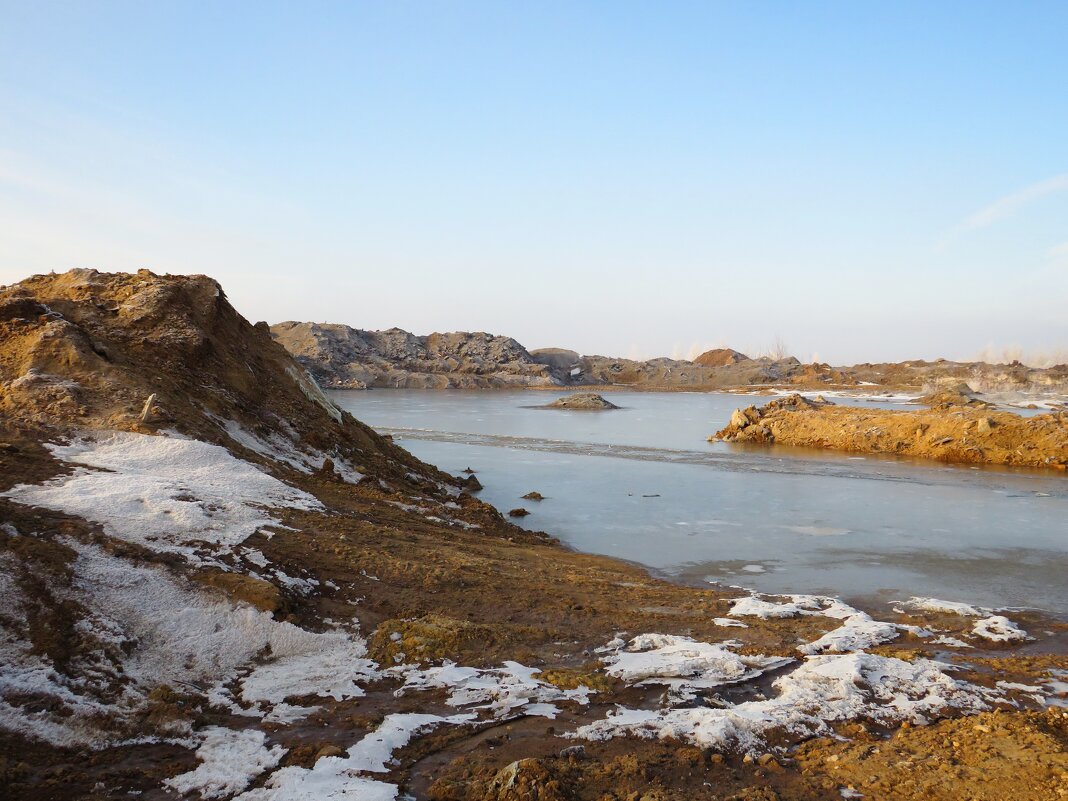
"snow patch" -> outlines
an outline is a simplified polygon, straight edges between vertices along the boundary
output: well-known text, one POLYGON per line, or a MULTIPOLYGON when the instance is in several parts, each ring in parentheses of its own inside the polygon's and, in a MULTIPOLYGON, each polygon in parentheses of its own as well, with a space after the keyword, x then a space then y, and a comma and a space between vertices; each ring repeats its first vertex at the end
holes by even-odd
POLYGON ((976 622, 972 629, 973 635, 995 642, 1021 642, 1030 639, 1027 633, 1006 617, 997 615, 993 615, 976 622))
POLYGON ((965 712, 978 712, 1000 694, 951 678, 939 663, 924 659, 911 662, 864 653, 839 655, 807 657, 803 665, 772 683, 777 696, 765 700, 744 702, 724 708, 697 707, 676 709, 644 710, 621 708, 606 718, 579 728, 569 737, 602 740, 621 735, 681 739, 700 746, 752 753, 766 749, 765 736, 774 729, 802 735, 831 734, 830 722, 861 718, 883 721, 909 720, 921 724, 948 707, 965 712))
MULTIPOLYGON (((43 657, 32 652, 31 644, 3 626, 0 633, 0 725, 59 745, 88 744, 103 746, 123 736, 127 721, 134 720, 151 690, 163 684, 209 686, 208 699, 241 714, 263 715, 259 703, 279 703, 289 697, 312 694, 344 699, 362 693, 356 683, 377 676, 362 639, 338 630, 319 634, 307 631, 247 605, 235 605, 202 592, 160 568, 137 565, 94 547, 66 539, 63 543, 77 552, 68 599, 88 611, 78 625, 80 634, 99 643, 64 674, 43 657), (236 705, 224 687, 253 666, 242 682, 242 700, 258 705, 250 711, 236 705), (12 700, 44 696, 53 700, 43 711, 27 711, 12 700), (267 664, 255 664, 259 654, 272 654, 267 664)), ((0 592, 11 609, 20 603, 13 584, 0 563, 0 592)))
POLYGON ((626 647, 602 657, 607 673, 627 683, 641 685, 656 684, 669 686, 673 697, 680 700, 695 698, 696 691, 749 680, 793 661, 789 658, 743 655, 738 654, 729 649, 738 645, 735 641, 713 644, 680 636, 650 633, 634 637, 626 647))
POLYGON ((212 727, 202 731, 202 743, 195 754, 201 763, 195 770, 164 780, 163 785, 183 795, 197 790, 203 798, 209 799, 232 795, 245 789, 254 778, 267 770, 276 766, 286 751, 281 745, 274 745, 269 749, 265 747, 266 736, 263 732, 255 730, 234 730, 221 727, 212 727))
POLYGON ((554 718, 559 710, 552 704, 566 700, 586 705, 591 690, 583 686, 569 690, 563 690, 533 677, 539 670, 511 661, 505 662, 501 668, 483 670, 446 661, 443 665, 423 670, 408 666, 402 666, 389 671, 404 677, 404 685, 395 692, 398 696, 412 690, 420 691, 441 688, 451 690, 447 705, 489 711, 499 719, 514 714, 534 714, 554 718))
POLYGON ((366 735, 349 750, 346 757, 321 757, 311 769, 288 767, 278 770, 269 777, 264 787, 249 791, 237 797, 236 801, 326 801, 332 799, 358 799, 362 801, 394 801, 398 792, 397 786, 357 775, 361 773, 381 773, 389 770, 393 752, 407 745, 416 735, 443 724, 459 725, 474 720, 474 715, 464 714, 447 717, 425 714, 389 714, 376 730, 366 735))
POLYGON ((979 607, 963 603, 943 600, 933 598, 913 597, 903 603, 906 608, 924 612, 956 614, 958 615, 980 617, 990 612, 979 607))
POLYGON ((873 620, 869 615, 863 612, 856 612, 845 619, 842 626, 827 633, 815 641, 799 647, 798 651, 804 654, 817 654, 829 652, 851 652, 863 650, 872 646, 892 641, 899 636, 899 627, 895 624, 873 620))
POLYGON ((4 493, 5 498, 78 516, 101 524, 108 535, 158 551, 181 553, 194 561, 213 561, 196 553, 203 545, 214 546, 211 553, 227 552, 263 527, 279 524, 264 508, 320 509, 322 504, 312 496, 288 485, 230 454, 225 448, 198 441, 130 433, 113 433, 96 440, 82 439, 67 445, 48 445, 57 459, 98 469, 81 469, 40 485, 19 485, 4 493))

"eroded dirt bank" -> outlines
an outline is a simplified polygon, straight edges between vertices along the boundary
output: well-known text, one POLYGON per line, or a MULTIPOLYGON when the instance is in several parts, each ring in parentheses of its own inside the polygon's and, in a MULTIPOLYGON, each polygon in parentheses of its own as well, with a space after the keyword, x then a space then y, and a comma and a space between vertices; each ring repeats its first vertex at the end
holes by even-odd
POLYGON ((994 411, 981 403, 942 403, 931 409, 910 411, 864 409, 809 401, 797 394, 760 406, 752 406, 735 411, 728 426, 715 433, 710 439, 736 442, 811 447, 862 453, 882 453, 952 462, 1047 468, 1064 471, 1068 466, 1068 413, 1056 412, 1026 417, 1011 413, 994 411))
POLYGON ((463 490, 463 481, 425 465, 332 406, 265 331, 240 318, 211 279, 81 272, 36 278, 0 292, 0 585, 0 796, 24 799, 392 799, 409 792, 419 799, 838 799, 853 788, 871 798, 945 798, 953 778, 962 797, 1048 799, 1064 788, 1066 625, 1036 613, 989 610, 927 599, 861 611, 833 598, 764 596, 667 584, 628 564, 564 550, 547 535, 525 532, 463 490))

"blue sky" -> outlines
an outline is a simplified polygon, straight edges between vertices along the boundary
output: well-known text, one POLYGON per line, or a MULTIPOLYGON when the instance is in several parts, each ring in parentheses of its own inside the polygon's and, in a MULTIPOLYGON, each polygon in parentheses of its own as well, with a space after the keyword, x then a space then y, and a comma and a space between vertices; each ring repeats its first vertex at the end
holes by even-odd
POLYGON ((529 347, 556 346, 622 356, 681 355, 718 343, 758 351, 781 338, 795 355, 835 362, 973 356, 986 348, 1068 355, 1068 3, 831 3, 391 3, 0 2, 0 283, 75 266, 213 274, 250 320, 307 319, 413 330, 487 330, 514 336, 529 347))

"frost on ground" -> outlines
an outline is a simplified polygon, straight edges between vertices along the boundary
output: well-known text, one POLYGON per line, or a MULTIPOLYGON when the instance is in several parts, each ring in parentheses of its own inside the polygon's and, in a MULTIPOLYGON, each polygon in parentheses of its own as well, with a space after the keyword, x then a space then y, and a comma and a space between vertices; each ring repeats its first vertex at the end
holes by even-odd
POLYGON ((544 717, 555 718, 559 711, 555 703, 569 701, 586 704, 591 691, 585 687, 563 690, 533 677, 539 671, 511 661, 506 661, 501 668, 483 669, 462 666, 446 661, 443 665, 425 669, 403 666, 389 671, 404 678, 404 684, 396 693, 437 689, 450 689, 447 705, 488 711, 495 717, 499 718, 515 714, 539 715, 544 717))
POLYGON ((687 637, 659 634, 643 634, 634 638, 624 647, 617 648, 615 652, 602 657, 607 673, 629 684, 647 685, 656 684, 669 686, 674 697, 681 699, 693 699, 697 691, 750 680, 768 671, 776 669, 794 661, 788 658, 742 655, 730 649, 739 644, 732 641, 716 644, 697 641, 687 637))
POLYGON ((812 642, 799 647, 798 652, 809 655, 831 652, 848 652, 861 650, 896 639, 903 629, 926 635, 923 630, 875 620, 868 614, 854 608, 835 598, 810 595, 790 595, 788 601, 777 602, 765 600, 757 595, 736 599, 729 614, 733 616, 753 616, 761 619, 784 618, 808 615, 815 615, 843 620, 842 625, 812 642))
POLYGON ((249 791, 239 796, 235 801, 303 801, 337 799, 359 799, 363 801, 393 801, 398 792, 397 786, 358 775, 362 773, 380 773, 388 771, 393 752, 405 746, 417 734, 443 724, 459 725, 474 720, 474 715, 465 714, 448 717, 422 714, 392 714, 387 716, 376 730, 368 734, 351 748, 345 757, 325 757, 318 759, 312 768, 285 767, 274 772, 268 779, 264 787, 249 791))
POLYGON ((207 412, 207 416, 223 429, 230 438, 239 445, 251 451, 274 461, 285 464, 303 473, 309 474, 322 468, 328 457, 333 462, 335 470, 346 482, 357 484, 364 476, 337 453, 330 457, 315 448, 299 447, 299 434, 280 418, 275 418, 274 424, 289 436, 274 430, 263 436, 252 433, 233 420, 225 419, 207 412))
POLYGON ((984 610, 978 607, 963 603, 948 601, 933 598, 913 597, 903 603, 904 607, 923 612, 944 613, 978 617, 988 614, 990 610, 984 610))
POLYGON ((997 615, 992 615, 976 622, 972 629, 972 633, 977 636, 991 641, 1008 643, 1025 641, 1029 639, 1029 634, 1006 617, 997 615))
MULTIPOLYGON (((1007 617, 994 614, 991 609, 938 599, 913 597, 901 605, 907 608, 919 611, 959 615, 966 617, 977 617, 982 619, 975 622, 970 631, 972 636, 999 643, 1018 643, 1031 639, 1027 633, 1007 617)), ((943 637, 935 641, 958 647, 973 647, 958 640, 943 637)))
POLYGON ((897 639, 901 630, 896 624, 873 620, 867 613, 858 611, 844 619, 843 625, 827 633, 815 641, 799 647, 799 651, 804 654, 818 654, 830 652, 850 652, 862 650, 897 639))
POLYGON ((277 744, 268 749, 265 745, 266 736, 263 732, 255 730, 234 730, 221 727, 210 727, 201 732, 202 742, 196 753, 201 764, 194 770, 165 780, 163 785, 183 795, 195 791, 207 799, 223 797, 244 790, 253 779, 265 771, 276 766, 286 750, 277 744))
POLYGON ((977 713, 998 694, 951 678, 938 663, 927 660, 911 662, 864 653, 808 657, 798 669, 773 681, 776 696, 766 700, 748 701, 724 708, 703 707, 675 709, 644 710, 621 708, 603 720, 579 728, 572 736, 596 741, 627 734, 647 738, 677 738, 703 747, 754 752, 765 748, 764 735, 773 730, 782 730, 804 736, 831 733, 829 723, 865 717, 884 722, 908 720, 919 724, 948 709, 977 713))
POLYGON ((4 494, 12 500, 75 515, 101 524, 108 535, 155 550, 180 553, 199 561, 197 550, 210 545, 212 554, 225 553, 263 527, 279 524, 265 509, 270 508, 318 509, 322 505, 311 495, 290 486, 235 457, 224 448, 201 441, 130 433, 111 433, 95 441, 86 439, 63 445, 50 445, 50 450, 60 460, 89 467, 40 485, 18 485, 4 494))
MULTIPOLYGON (((376 676, 362 639, 339 630, 322 633, 309 632, 252 607, 209 597, 161 568, 135 565, 95 547, 68 540, 64 543, 76 551, 71 588, 64 598, 87 612, 78 625, 79 634, 94 644, 63 673, 45 657, 32 652, 31 644, 5 625, 0 647, 4 670, 0 672, 0 725, 61 745, 90 744, 102 746, 132 733, 137 714, 154 688, 164 685, 200 683, 217 687, 208 697, 218 700, 227 698, 222 686, 252 669, 242 681, 242 696, 257 715, 265 714, 259 704, 275 704, 289 697, 308 695, 348 697, 362 693, 356 683, 376 676), (30 696, 51 699, 42 711, 28 711, 10 700, 30 696), (257 657, 269 648, 271 661, 257 665, 257 657)), ((11 605, 19 605, 19 594, 0 568, 0 590, 11 605)), ((188 724, 175 723, 173 735, 189 734, 188 724)))

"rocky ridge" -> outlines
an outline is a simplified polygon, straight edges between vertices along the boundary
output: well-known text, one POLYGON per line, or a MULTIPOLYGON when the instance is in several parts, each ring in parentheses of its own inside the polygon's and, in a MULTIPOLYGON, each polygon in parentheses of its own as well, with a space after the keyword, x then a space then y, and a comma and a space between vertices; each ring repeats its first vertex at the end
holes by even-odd
POLYGON ((383 331, 368 331, 332 324, 286 322, 271 326, 271 335, 282 345, 325 387, 337 389, 361 389, 369 387, 414 388, 425 389, 515 387, 543 387, 559 385, 562 381, 552 368, 537 361, 514 339, 482 333, 437 333, 419 337, 396 328, 383 331))
POLYGON ((385 331, 366 331, 335 324, 287 322, 271 326, 271 333, 324 387, 358 389, 373 387, 448 389, 588 387, 651 390, 733 390, 757 388, 840 389, 872 393, 881 391, 934 392, 965 382, 977 391, 1008 393, 1068 393, 1068 364, 1036 369, 1017 362, 991 365, 982 362, 914 361, 834 367, 825 363, 804 364, 794 357, 752 358, 728 347, 704 352, 692 361, 666 358, 635 360, 584 354, 561 348, 528 350, 512 338, 482 333, 459 332, 417 336, 396 328, 385 331))

